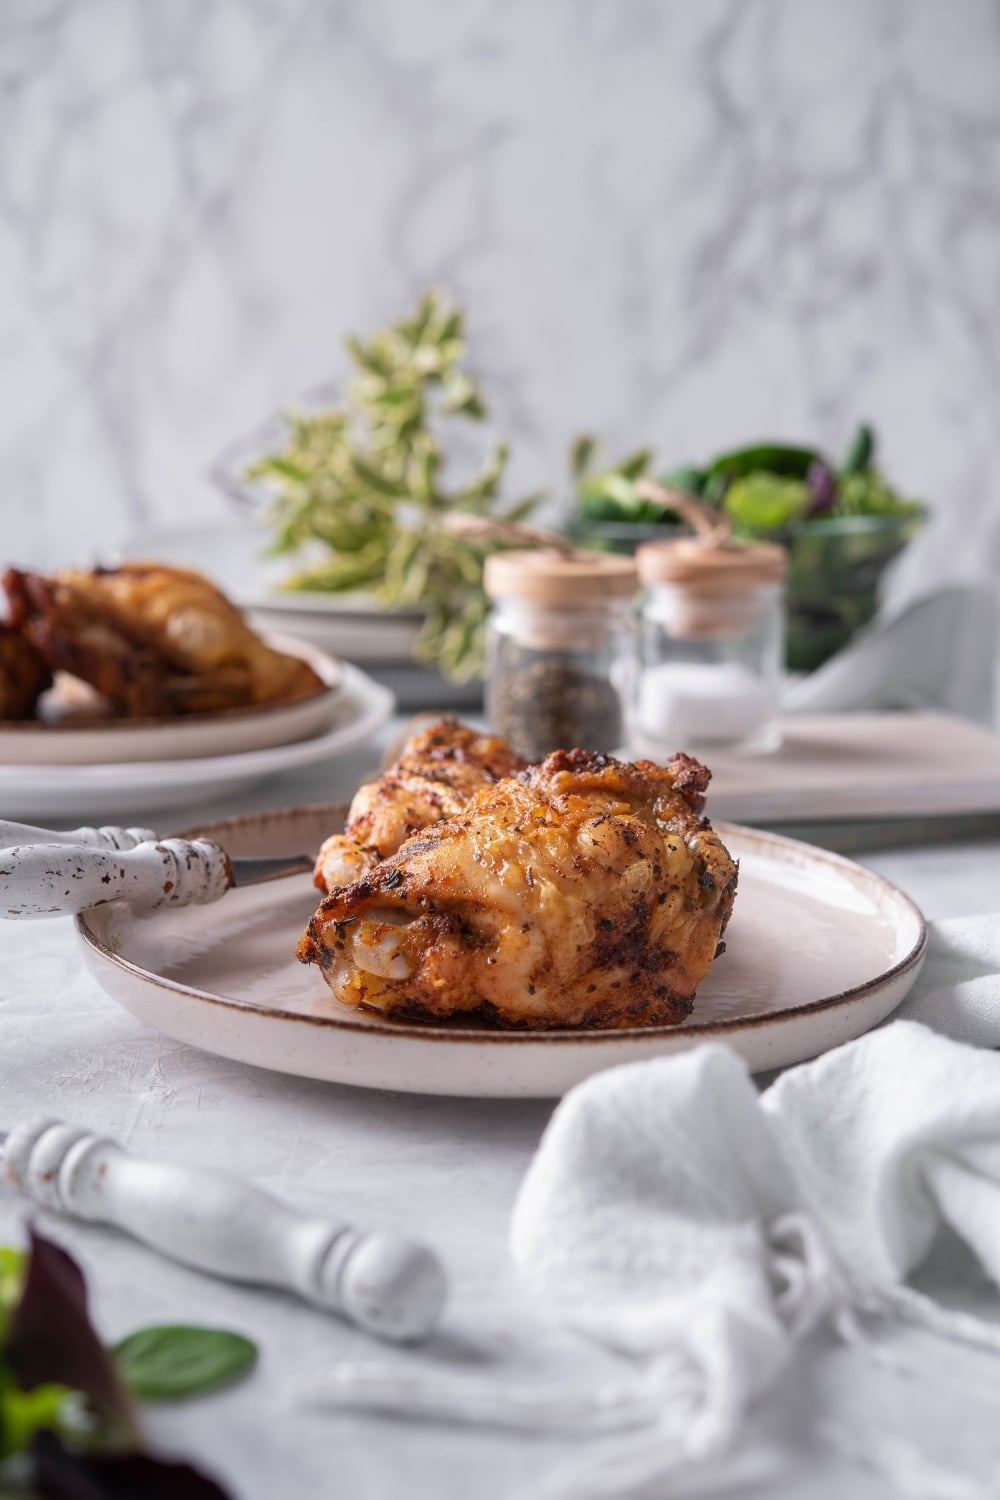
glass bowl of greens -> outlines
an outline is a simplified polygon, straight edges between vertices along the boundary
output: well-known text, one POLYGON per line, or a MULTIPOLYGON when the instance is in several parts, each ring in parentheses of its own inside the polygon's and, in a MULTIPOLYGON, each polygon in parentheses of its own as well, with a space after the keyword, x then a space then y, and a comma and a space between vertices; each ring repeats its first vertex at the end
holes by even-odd
MULTIPOLYGON (((879 584, 888 564, 904 549, 926 519, 926 506, 891 489, 875 463, 875 434, 867 425, 859 427, 839 465, 812 449, 769 443, 724 453, 702 467, 687 465, 662 475, 663 483, 728 514, 736 535, 781 542, 789 548, 787 664, 792 671, 812 672, 842 647, 877 613, 879 584)), ((573 464, 578 500, 568 531, 581 545, 629 553, 643 542, 681 533, 681 518, 636 494, 635 481, 650 471, 651 453, 643 449, 612 469, 593 472, 594 440, 580 439, 574 449, 573 464)))

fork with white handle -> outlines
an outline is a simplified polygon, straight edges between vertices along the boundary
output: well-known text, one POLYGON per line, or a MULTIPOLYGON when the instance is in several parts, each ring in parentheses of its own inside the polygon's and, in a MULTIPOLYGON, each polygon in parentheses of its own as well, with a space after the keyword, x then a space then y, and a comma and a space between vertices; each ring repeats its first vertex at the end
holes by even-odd
POLYGON ((105 902, 124 899, 137 908, 148 910, 214 902, 233 887, 259 883, 311 871, 314 858, 305 854, 285 857, 233 858, 220 846, 207 839, 158 839, 150 829, 109 826, 61 832, 0 820, 0 917, 33 918, 78 913, 105 902))

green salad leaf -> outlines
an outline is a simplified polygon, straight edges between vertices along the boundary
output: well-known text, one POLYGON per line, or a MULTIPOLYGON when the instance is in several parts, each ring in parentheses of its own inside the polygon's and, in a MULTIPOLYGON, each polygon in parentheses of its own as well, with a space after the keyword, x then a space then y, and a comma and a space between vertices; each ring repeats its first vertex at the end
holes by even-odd
POLYGON ((731 451, 718 456, 707 467, 707 479, 718 475, 728 481, 764 472, 799 479, 805 479, 811 466, 822 456, 814 449, 770 442, 731 451))
MULTIPOLYGON (((728 513, 737 531, 759 535, 851 516, 921 516, 925 506, 894 491, 874 463, 876 436, 870 424, 862 423, 856 429, 839 468, 813 448, 772 442, 759 443, 721 453, 704 466, 682 464, 664 474, 661 482, 728 513)), ((633 470, 628 460, 602 472, 594 472, 593 462, 599 446, 595 437, 579 438, 572 450, 571 471, 577 487, 577 516, 583 523, 676 521, 678 517, 636 496, 634 478, 646 468, 633 470)), ((645 448, 638 456, 653 463, 645 448)))
POLYGON ((839 478, 838 488, 839 500, 836 514, 845 515, 874 516, 897 515, 920 515, 924 509, 921 503, 901 496, 890 487, 876 468, 870 468, 862 472, 842 473, 839 478))
POLYGON ((635 450, 610 468, 595 470, 594 464, 601 448, 598 440, 588 435, 576 440, 571 449, 570 467, 577 484, 579 514, 590 521, 658 522, 674 515, 639 495, 636 488, 636 481, 649 473, 653 453, 647 447, 635 450))
POLYGON ((689 465, 682 465, 660 476, 660 482, 669 488, 673 488, 696 498, 700 497, 703 493, 708 476, 708 471, 689 465))
POLYGON ((724 509, 739 528, 754 532, 766 532, 786 527, 804 514, 809 504, 809 488, 803 480, 782 477, 772 473, 761 472, 748 474, 731 482, 725 494, 724 509))
POLYGON ((846 450, 841 466, 841 474, 846 475, 860 474, 872 467, 875 454, 875 435, 870 425, 863 423, 856 429, 846 450))

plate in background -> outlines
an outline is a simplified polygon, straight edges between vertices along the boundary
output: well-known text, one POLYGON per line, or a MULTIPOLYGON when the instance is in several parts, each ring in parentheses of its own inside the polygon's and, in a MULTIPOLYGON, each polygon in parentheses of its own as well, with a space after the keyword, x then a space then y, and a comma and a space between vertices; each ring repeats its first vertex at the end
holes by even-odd
MULTIPOLYGON (((726 1041, 758 1072, 802 1061, 863 1033, 885 1018, 909 991, 923 960, 926 935, 922 916, 910 899, 878 875, 834 854, 755 830, 721 824, 718 829, 741 865, 739 892, 725 948, 700 988, 693 1016, 681 1026, 612 1032, 594 1030, 518 1032, 450 1024, 438 1027, 391 1023, 344 1008, 335 1001, 315 968, 297 963, 294 946, 318 900, 308 876, 231 891, 217 905, 136 915, 120 903, 95 908, 76 920, 89 967, 105 990, 145 1023, 205 1051, 294 1075, 417 1093, 482 1097, 555 1097, 591 1074, 614 1065, 682 1051, 707 1040, 726 1041)), ((232 855, 311 853, 344 819, 343 805, 242 817, 205 825, 200 831, 222 843, 232 855)))
POLYGON ((276 591, 244 601, 256 628, 294 635, 324 651, 330 651, 365 665, 372 662, 411 660, 423 618, 419 612, 390 610, 378 605, 370 595, 325 593, 316 591, 276 591))
POLYGON ((296 639, 268 634, 263 637, 272 648, 308 661, 323 685, 320 691, 300 700, 166 718, 94 720, 82 725, 69 719, 62 723, 0 722, 0 797, 6 779, 3 768, 28 770, 40 766, 75 766, 189 759, 265 749, 313 737, 329 730, 337 719, 342 665, 323 652, 296 639))
POLYGON ((93 820, 139 814, 145 822, 152 813, 180 806, 187 807, 239 792, 279 772, 320 762, 365 743, 389 720, 394 708, 393 694, 357 668, 340 663, 340 687, 335 699, 333 723, 322 733, 291 743, 221 755, 74 766, 0 765, 0 816, 24 819, 37 815, 42 822, 80 816, 93 820))

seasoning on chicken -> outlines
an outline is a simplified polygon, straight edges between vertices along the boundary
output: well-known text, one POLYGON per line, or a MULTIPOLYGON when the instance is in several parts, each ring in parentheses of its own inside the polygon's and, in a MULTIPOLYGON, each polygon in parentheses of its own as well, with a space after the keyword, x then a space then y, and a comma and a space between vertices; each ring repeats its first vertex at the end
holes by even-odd
POLYGON ((377 780, 360 787, 351 804, 345 831, 331 836, 322 845, 316 863, 314 882, 320 890, 330 891, 359 879, 381 859, 393 854, 410 834, 462 810, 474 794, 526 765, 502 739, 476 731, 449 717, 416 732, 404 745, 397 759, 377 780))
POLYGON ((565 750, 476 794, 462 811, 418 832, 356 882, 324 899, 298 946, 300 960, 317 963, 337 1000, 397 1018, 437 1022, 459 1014, 511 1028, 574 1027, 618 1028, 678 1024, 691 1012, 695 991, 717 952, 734 900, 738 869, 702 812, 709 771, 683 754, 663 766, 565 750))
POLYGON ((323 683, 303 659, 274 651, 249 627, 238 608, 198 572, 138 561, 116 569, 68 570, 49 576, 9 569, 3 580, 9 598, 11 621, 25 633, 52 670, 62 670, 87 682, 126 717, 162 717, 301 699, 320 691, 323 683))
POLYGON ((42 656, 22 631, 0 622, 0 720, 25 720, 33 717, 39 697, 51 684, 51 674, 42 656))

